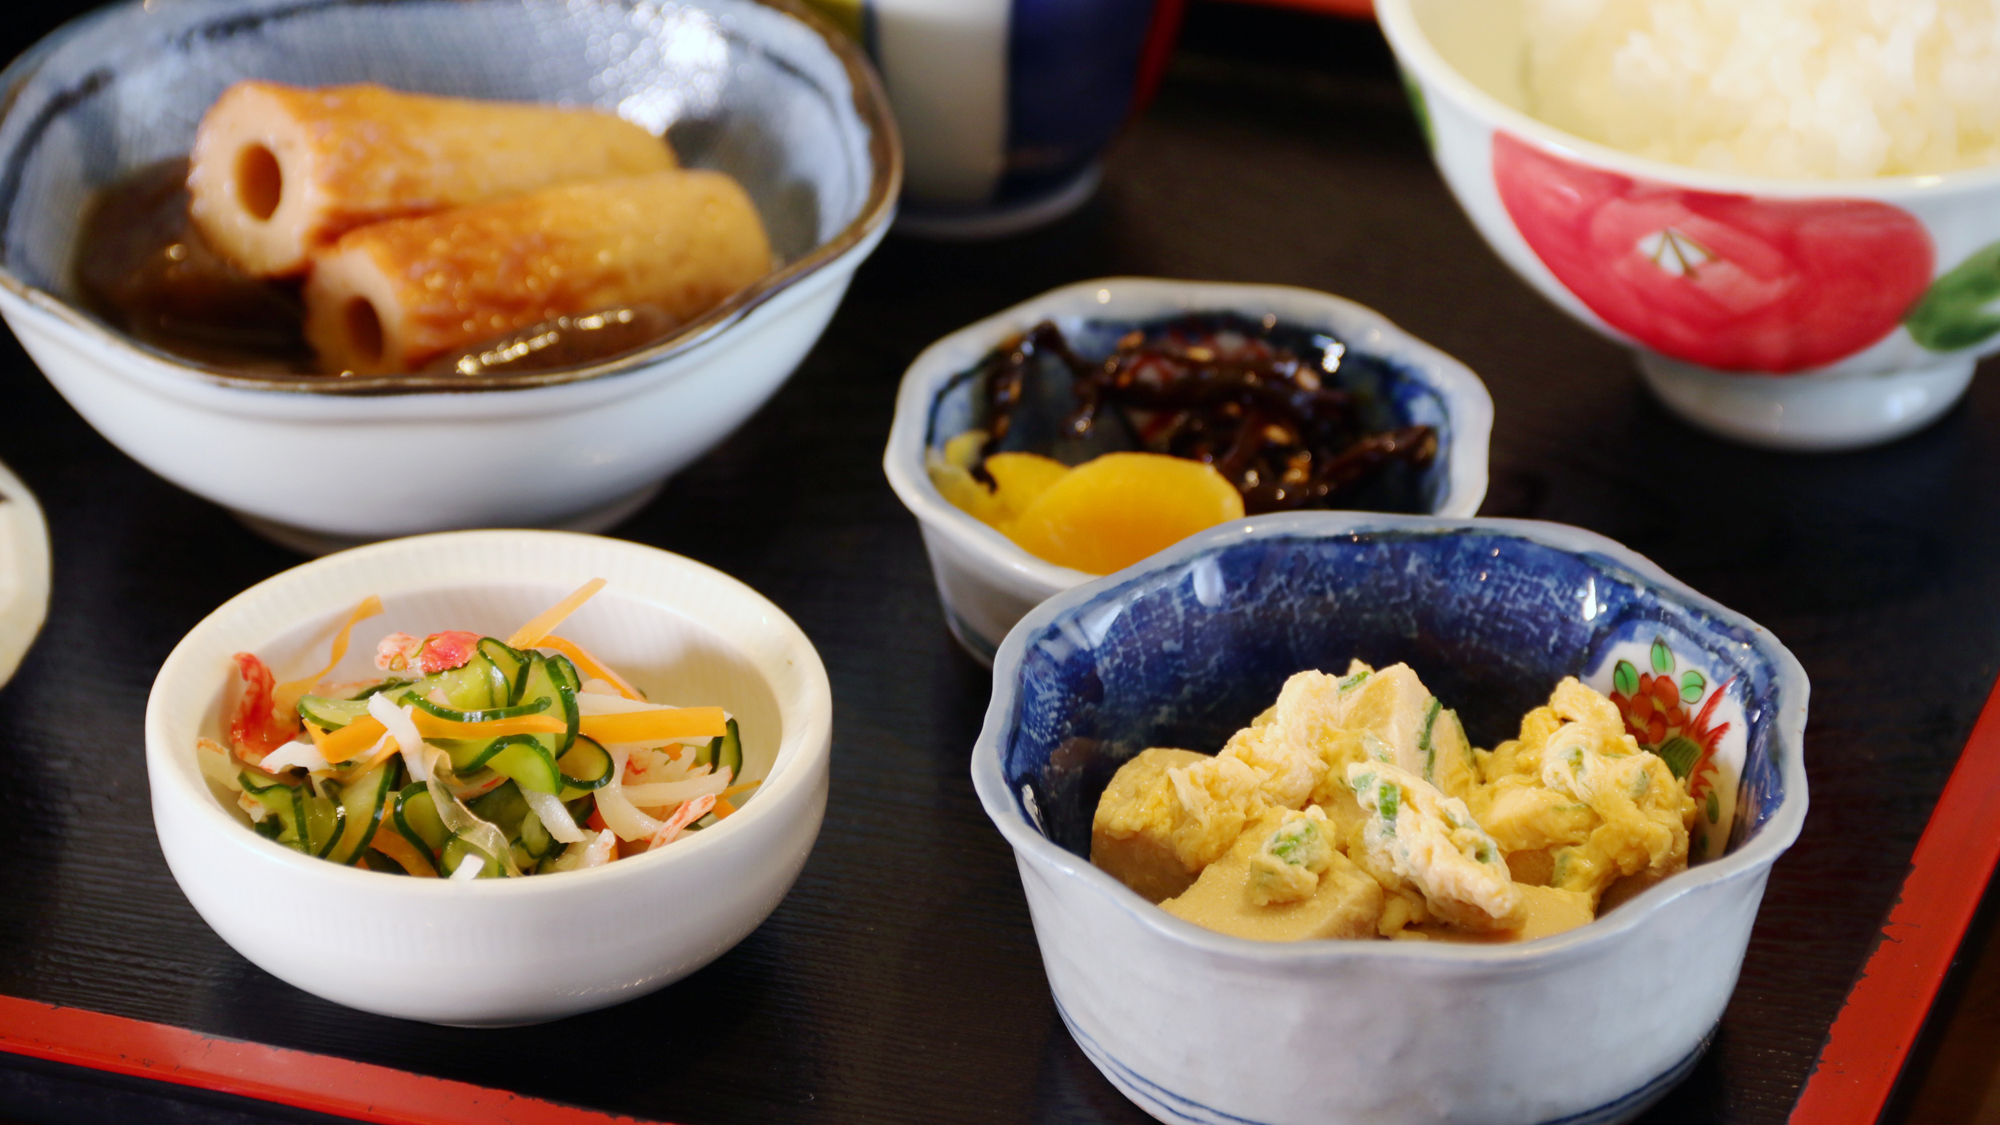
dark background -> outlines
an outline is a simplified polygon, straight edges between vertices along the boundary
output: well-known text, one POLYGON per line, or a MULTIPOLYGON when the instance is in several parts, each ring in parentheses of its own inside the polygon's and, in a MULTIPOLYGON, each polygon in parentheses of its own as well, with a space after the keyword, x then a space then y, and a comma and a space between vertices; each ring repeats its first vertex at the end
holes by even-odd
MULTIPOLYGON (((640 1002, 538 1028, 473 1032, 403 1023, 342 1010, 270 979, 214 938, 174 887, 153 839, 142 760, 142 709, 155 669, 186 630, 231 594, 302 560, 249 534, 222 511, 158 480, 103 442, 56 396, 9 337, 0 337, 0 454, 42 497, 55 541, 55 594, 47 627, 0 708, 0 992, 409 1069, 613 1111, 684 1122, 1144 1121, 1078 1053, 1053 1010, 1010 853, 979 810, 966 771, 989 680, 946 636, 914 520, 897 504, 878 468, 898 377, 924 344, 966 323, 1059 284, 1111 273, 1288 283, 1329 290, 1370 305, 1479 372, 1497 405, 1487 514, 1566 521, 1612 536, 1770 629, 1799 655, 1815 685, 1806 749, 1813 805, 1802 840, 1774 870, 1739 986, 1710 1054, 1648 1122, 1783 1120, 1895 894, 1913 845, 2000 666, 2000 390, 1987 377, 1936 427, 1865 453, 1798 457, 1739 448, 1689 429, 1643 392, 1628 355, 1554 310, 1514 278, 1477 238, 1435 174, 1375 27, 1225 3, 1195 3, 1162 95, 1111 152, 1104 191, 1078 214, 1031 236, 972 246, 890 239, 862 271, 826 337, 774 402, 615 534, 689 555, 744 579, 793 615, 820 648, 837 699, 833 791, 823 834, 796 888, 759 932, 694 977, 640 1002)), ((0 1061, 0 1117, 40 1121, 256 1122, 309 1115, 21 1060, 0 1061)), ((15 5, 0 31, 0 55, 11 56, 86 4, 15 5)), ((1958 1048, 1975 1082, 1990 1055, 1958 1048)))

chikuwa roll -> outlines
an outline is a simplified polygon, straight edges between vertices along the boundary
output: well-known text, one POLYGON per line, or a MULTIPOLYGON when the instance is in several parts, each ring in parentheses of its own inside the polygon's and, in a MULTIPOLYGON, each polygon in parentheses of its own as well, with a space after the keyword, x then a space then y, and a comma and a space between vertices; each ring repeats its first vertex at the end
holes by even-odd
POLYGON ((677 163, 666 141, 608 112, 521 103, 470 100, 403 93, 370 84, 308 89, 253 79, 227 89, 202 119, 191 155, 191 215, 203 235, 222 256, 255 277, 284 277, 304 270, 311 254, 351 229, 388 218, 419 215, 533 191, 553 184, 673 169, 677 163))
POLYGON ((436 357, 556 317, 627 305, 653 305, 681 323, 692 319, 755 281, 772 268, 771 246, 754 206, 739 184, 723 174, 706 171, 668 171, 646 175, 563 185, 516 197, 415 218, 390 220, 353 230, 315 258, 306 287, 306 336, 328 374, 374 374, 413 371, 436 357))

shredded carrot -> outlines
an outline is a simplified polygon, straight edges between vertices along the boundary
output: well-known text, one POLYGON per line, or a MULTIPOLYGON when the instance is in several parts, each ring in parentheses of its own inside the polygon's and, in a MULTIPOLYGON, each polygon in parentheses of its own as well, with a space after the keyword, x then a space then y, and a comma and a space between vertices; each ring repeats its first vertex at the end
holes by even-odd
POLYGON ((539 646, 545 637, 607 584, 604 578, 594 578, 565 598, 524 625, 508 639, 507 644, 513 648, 523 650, 539 646))
POLYGON ((558 734, 567 730, 563 720, 546 714, 537 714, 473 723, 463 723, 442 719, 419 710, 413 715, 419 735, 427 739, 474 739, 493 738, 516 734, 558 734))
POLYGON ((601 743, 653 742, 690 737, 719 737, 727 732, 726 712, 721 707, 692 707, 586 716, 581 719, 579 732, 601 743))
MULTIPOLYGON (((463 723, 445 720, 418 709, 413 716, 419 735, 424 738, 457 739, 495 738, 515 734, 562 733, 566 728, 562 720, 545 715, 532 715, 474 723, 463 723)), ((385 731, 384 726, 371 716, 363 716, 348 725, 317 739, 320 751, 330 764, 345 761, 367 750, 385 731)))
POLYGON ((309 676, 279 685, 274 692, 274 702, 279 713, 288 714, 295 708, 299 699, 306 694, 336 668, 347 652, 352 630, 360 621, 380 614, 384 611, 379 597, 371 595, 357 605, 334 638, 329 659, 324 668, 309 676))
POLYGON ((387 825, 380 825, 370 843, 370 847, 397 863, 411 876, 436 878, 438 874, 429 861, 403 837, 387 825))
POLYGON ((337 730, 330 732, 314 731, 316 743, 323 757, 330 763, 339 763, 367 751, 387 730, 378 720, 365 716, 337 730))
POLYGON ((712 810, 714 816, 719 820, 724 819, 736 812, 736 807, 724 798, 718 796, 712 810))
POLYGON ((555 649, 575 662, 586 676, 601 679, 611 684, 626 698, 637 701, 643 701, 645 697, 608 666, 599 661, 580 645, 561 637, 551 634, 541 639, 536 647, 555 649))
POLYGON ((757 787, 761 784, 761 779, 728 786, 717 796, 725 798, 738 793, 746 792, 757 787))
POLYGON ((334 779, 346 785, 400 752, 395 738, 381 739, 382 745, 375 753, 366 760, 352 766, 334 775, 334 779))

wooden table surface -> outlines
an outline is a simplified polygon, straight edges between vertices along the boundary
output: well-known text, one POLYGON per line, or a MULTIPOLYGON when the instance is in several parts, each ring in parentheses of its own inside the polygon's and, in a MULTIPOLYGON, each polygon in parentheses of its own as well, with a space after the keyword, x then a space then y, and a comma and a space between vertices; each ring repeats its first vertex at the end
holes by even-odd
MULTIPOLYGON (((2000 666, 2000 391, 1989 376, 1940 425, 1890 447, 1839 456, 1784 456, 1730 445, 1680 424, 1644 392, 1628 356, 1535 297, 1479 240, 1436 176, 1374 26, 1233 4, 1196 4, 1162 96, 1111 152, 1103 192, 1079 213, 1042 232, 990 244, 944 245, 891 238, 863 270, 825 338, 774 402, 615 534, 689 555, 746 580, 795 617, 821 650, 837 700, 833 786, 824 831, 797 887, 762 928, 706 970, 643 1001, 537 1028, 471 1032, 404 1023, 343 1010, 278 983, 235 955, 197 918, 170 878, 153 837, 142 758, 143 702, 157 666, 187 629, 233 593, 301 561, 115 452, 59 399, 10 339, 0 346, 0 454, 42 497, 54 537, 56 587, 47 629, 0 703, 0 992, 357 1059, 647 1118, 686 1122, 1136 1122, 1144 1120, 1080 1055, 1053 1010, 1011 855, 978 808, 966 769, 990 681, 946 636, 916 525, 891 494, 878 467, 899 375, 925 343, 1056 284, 1113 273, 1283 283, 1326 289, 1370 305, 1479 372, 1496 401, 1488 514, 1569 522, 1612 536, 1770 629, 1800 657, 1815 686, 1806 743, 1813 806, 1802 838, 1774 870, 1739 986, 1709 1055, 1647 1122, 1783 1121, 1899 887, 1909 853, 2000 666)), ((306 1119, 309 1115, 19 1060, 0 1063, 0 1119, 223 1122, 306 1119)), ((13 53, 84 5, 52 3, 10 18, 0 46, 13 53)))

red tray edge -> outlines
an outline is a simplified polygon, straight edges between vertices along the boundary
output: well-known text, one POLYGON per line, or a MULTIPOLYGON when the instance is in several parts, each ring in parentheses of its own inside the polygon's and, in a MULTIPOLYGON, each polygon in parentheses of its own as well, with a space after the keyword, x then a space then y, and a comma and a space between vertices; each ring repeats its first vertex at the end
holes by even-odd
POLYGON ((456 1081, 420 1075, 367 1063, 238 1040, 208 1037, 186 1029, 0 995, 0 1051, 111 1072, 228 1093, 333 1115, 392 1125, 645 1125, 636 1119, 577 1108, 456 1081))
POLYGON ((1882 1113, 2000 858, 2000 746, 2000 683, 1995 684, 1913 854, 1908 875, 1881 931, 1879 941, 1832 1026, 1818 1062, 1788 1120, 1795 1125, 1871 1125, 1882 1113))

